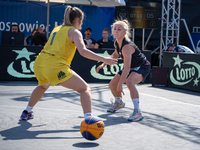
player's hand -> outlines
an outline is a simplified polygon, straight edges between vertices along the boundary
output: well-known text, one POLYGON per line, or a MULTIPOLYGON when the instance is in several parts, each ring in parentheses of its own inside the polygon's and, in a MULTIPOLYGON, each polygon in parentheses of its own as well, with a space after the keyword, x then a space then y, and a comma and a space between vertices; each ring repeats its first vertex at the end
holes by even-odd
POLYGON ((110 65, 110 66, 118 63, 118 60, 114 58, 105 58, 104 62, 106 65, 110 65))
POLYGON ((97 74, 99 71, 99 70, 106 66, 106 65, 107 64, 103 63, 97 67, 96 70, 97 74))

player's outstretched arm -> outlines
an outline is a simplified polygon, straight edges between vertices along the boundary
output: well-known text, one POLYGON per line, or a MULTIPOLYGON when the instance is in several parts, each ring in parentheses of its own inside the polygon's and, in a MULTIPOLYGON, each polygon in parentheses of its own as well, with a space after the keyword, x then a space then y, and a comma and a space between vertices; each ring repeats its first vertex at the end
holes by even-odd
MULTIPOLYGON (((107 64, 103 63, 96 68, 96 72, 98 73, 100 69, 104 68, 106 65, 107 64)), ((118 54, 116 49, 111 56, 111 58, 113 58, 117 59, 119 55, 118 54)))

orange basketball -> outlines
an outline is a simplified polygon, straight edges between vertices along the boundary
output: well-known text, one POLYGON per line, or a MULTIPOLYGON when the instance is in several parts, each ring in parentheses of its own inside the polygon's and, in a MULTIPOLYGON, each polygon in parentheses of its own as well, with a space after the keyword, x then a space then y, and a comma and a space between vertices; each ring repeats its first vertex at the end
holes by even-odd
POLYGON ((88 140, 94 140, 98 139, 103 135, 105 126, 103 121, 98 117, 92 116, 88 117, 86 117, 82 122, 80 126, 80 131, 83 137, 87 139, 88 140))

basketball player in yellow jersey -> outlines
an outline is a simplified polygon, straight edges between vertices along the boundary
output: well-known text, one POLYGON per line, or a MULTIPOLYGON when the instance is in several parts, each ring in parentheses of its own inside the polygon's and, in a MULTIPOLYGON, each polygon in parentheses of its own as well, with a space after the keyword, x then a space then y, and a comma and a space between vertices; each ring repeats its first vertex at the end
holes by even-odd
POLYGON ((54 85, 58 84, 64 87, 72 89, 80 93, 80 99, 84 114, 84 117, 91 116, 92 110, 92 102, 91 91, 89 85, 77 74, 69 68, 69 66, 74 56, 77 47, 79 54, 89 59, 100 61, 104 62, 105 64, 112 65, 117 63, 117 59, 111 58, 105 58, 94 53, 87 49, 86 49, 81 32, 79 30, 81 27, 84 16, 83 12, 79 8, 75 7, 67 6, 64 16, 64 20, 63 25, 55 28, 52 32, 49 39, 41 53, 38 56, 35 61, 34 68, 34 72, 39 84, 33 91, 28 104, 26 108, 22 113, 20 118, 24 120, 33 119, 33 114, 32 110, 35 104, 41 99, 43 95, 50 85, 54 86, 54 85))

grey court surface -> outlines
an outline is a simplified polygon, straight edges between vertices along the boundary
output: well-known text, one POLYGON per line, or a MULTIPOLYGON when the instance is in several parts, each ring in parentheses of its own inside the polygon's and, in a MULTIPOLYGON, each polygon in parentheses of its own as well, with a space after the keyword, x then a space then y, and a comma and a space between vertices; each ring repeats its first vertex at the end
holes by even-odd
POLYGON ((113 114, 105 112, 110 105, 110 100, 112 96, 107 83, 103 84, 90 84, 93 98, 93 114, 102 118, 105 124, 105 131, 103 135, 100 139, 93 141, 88 141, 82 137, 79 130, 80 124, 83 119, 83 115, 78 93, 69 89, 66 89, 60 86, 51 87, 45 94, 39 103, 35 106, 34 111, 35 119, 28 121, 23 121, 19 119, 21 113, 26 106, 31 93, 37 84, 36 82, 0 82, 0 150, 66 150, 70 149, 119 150, 129 149, 132 150, 200 150, 200 93, 178 89, 165 87, 152 87, 151 84, 138 84, 137 88, 140 94, 140 105, 144 118, 141 122, 128 122, 126 119, 132 111, 133 105, 131 101, 127 87, 124 85, 125 96, 123 98, 126 103, 126 107, 113 114))

